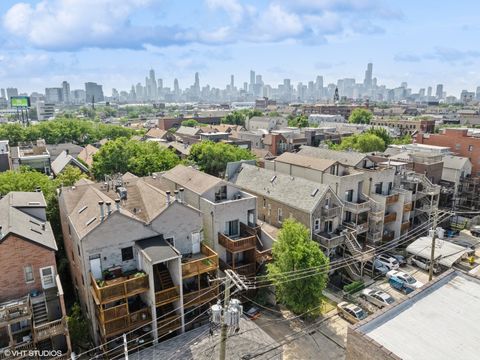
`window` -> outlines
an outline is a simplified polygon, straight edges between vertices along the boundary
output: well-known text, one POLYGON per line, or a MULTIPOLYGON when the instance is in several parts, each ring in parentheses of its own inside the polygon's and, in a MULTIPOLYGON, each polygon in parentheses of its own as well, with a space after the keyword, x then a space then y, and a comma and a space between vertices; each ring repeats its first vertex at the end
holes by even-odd
POLYGON ((271 204, 268 204, 267 207, 267 215, 270 216, 271 216, 271 204))
POLYGON ((263 198, 263 208, 266 208, 267 204, 266 202, 266 198, 263 198))
POLYGON ((215 200, 216 202, 224 200, 228 199, 227 198, 227 186, 222 186, 216 191, 215 196, 215 200))
POLYGON ((80 257, 81 253, 80 252, 80 248, 78 244, 77 245, 78 256, 80 257))
POLYGON ((122 261, 128 261, 133 259, 133 248, 131 245, 130 247, 124 248, 121 249, 122 257, 122 261))
POLYGON ((314 231, 316 232, 320 231, 320 218, 319 220, 318 218, 314 220, 314 231))
POLYGON ((32 265, 28 265, 24 267, 24 271, 25 279, 26 283, 30 283, 34 281, 34 278, 33 269, 32 265))
POLYGON ((457 143, 456 145, 455 143, 455 148, 456 150, 460 150, 461 149, 461 145, 457 143))
POLYGON ((473 151, 473 145, 469 145, 468 147, 468 151, 471 152, 473 151))
POLYGON ((378 194, 382 194, 382 183, 378 183, 374 185, 375 187, 375 193, 378 194))
POLYGON ((238 236, 240 232, 239 229, 239 220, 234 220, 226 222, 225 227, 225 234, 228 236, 238 236))
POLYGON ((333 230, 333 222, 331 221, 325 221, 324 230, 327 233, 331 233, 333 230))
POLYGON ((282 208, 278 208, 277 213, 277 219, 279 223, 280 221, 280 224, 283 220, 283 210, 282 208))
POLYGON ((353 190, 347 190, 345 193, 345 200, 349 202, 352 202, 353 200, 353 190))

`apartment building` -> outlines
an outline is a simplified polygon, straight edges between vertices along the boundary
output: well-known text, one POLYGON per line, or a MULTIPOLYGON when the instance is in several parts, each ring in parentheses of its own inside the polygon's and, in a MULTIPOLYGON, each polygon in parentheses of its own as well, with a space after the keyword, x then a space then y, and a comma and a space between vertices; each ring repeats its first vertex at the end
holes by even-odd
MULTIPOLYGON (((94 183, 88 180, 80 180, 75 186, 62 188, 59 201, 62 228, 67 256, 69 260, 74 285, 84 311, 92 327, 92 334, 98 345, 128 332, 129 339, 135 339, 145 344, 187 330, 196 323, 191 321, 215 301, 219 288, 208 280, 216 278, 218 266, 218 254, 203 242, 203 215, 199 210, 184 201, 183 191, 176 192, 174 197, 168 190, 163 192, 160 179, 156 176, 140 178, 128 173, 111 179, 104 183, 94 183)), ((113 340, 105 349, 110 349, 118 344, 113 340)))
POLYGON ((476 176, 480 176, 480 137, 475 134, 469 134, 469 130, 465 128, 449 128, 445 129, 442 129, 442 132, 438 134, 427 134, 421 133, 417 134, 415 139, 417 144, 436 145, 436 146, 449 147, 451 152, 455 155, 469 158, 472 164, 472 175, 476 176))
POLYGON ((11 166, 10 152, 9 141, 7 140, 0 140, 0 172, 6 171, 11 169, 12 165, 11 166))
POLYGON ((312 237, 317 240, 327 254, 333 254, 337 246, 344 244, 344 235, 341 230, 343 207, 341 200, 328 185, 308 180, 299 176, 289 175, 267 169, 263 169, 247 163, 240 163, 235 167, 230 167, 229 181, 248 192, 258 196, 257 211, 259 220, 280 228, 284 220, 288 218, 294 218, 309 229, 312 237))
POLYGON ((41 139, 33 143, 22 143, 15 147, 11 147, 11 155, 12 165, 13 169, 17 169, 21 166, 27 166, 46 174, 47 175, 51 175, 51 159, 50 154, 46 146, 45 140, 41 139))
POLYGON ((407 134, 411 135, 417 133, 417 132, 432 133, 434 132, 435 124, 435 120, 430 120, 424 119, 420 120, 414 119, 393 119, 389 118, 385 119, 383 117, 375 117, 371 120, 370 125, 375 126, 382 126, 398 130, 401 135, 405 135, 407 134))
POLYGON ((232 269, 241 275, 252 276, 256 274, 258 268, 269 255, 272 242, 262 235, 261 230, 257 223, 257 197, 241 190, 238 186, 190 167, 179 165, 174 168, 159 175, 161 181, 169 191, 177 191, 183 189, 185 203, 201 211, 203 218, 203 235, 205 240, 219 256, 221 269, 232 269))
POLYGON ((61 360, 70 358, 71 347, 62 287, 57 271, 55 257, 57 246, 50 223, 46 219, 46 204, 42 192, 11 192, 0 200, 0 265, 2 269, 0 273, 0 359, 12 359, 11 350, 58 350, 62 352, 61 360))

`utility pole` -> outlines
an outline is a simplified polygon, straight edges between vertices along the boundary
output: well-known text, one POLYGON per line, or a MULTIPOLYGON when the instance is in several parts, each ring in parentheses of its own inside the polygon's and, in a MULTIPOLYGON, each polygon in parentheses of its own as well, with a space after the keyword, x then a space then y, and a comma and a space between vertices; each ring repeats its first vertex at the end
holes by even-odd
POLYGON ((125 360, 128 360, 129 359, 128 354, 128 346, 127 337, 125 333, 123 335, 124 354, 125 360))
MULTIPOLYGON (((226 354, 226 346, 227 334, 228 326, 225 320, 224 318, 221 326, 221 338, 219 358, 221 360, 225 360, 226 354)), ((226 277, 225 287, 224 308, 224 317, 226 316, 226 310, 230 300, 230 290, 231 280, 229 276, 226 277)))
POLYGON ((429 270, 429 281, 431 281, 433 277, 434 262, 435 256, 435 246, 436 236, 437 218, 438 214, 437 209, 434 210, 433 219, 433 231, 432 235, 431 252, 429 270))

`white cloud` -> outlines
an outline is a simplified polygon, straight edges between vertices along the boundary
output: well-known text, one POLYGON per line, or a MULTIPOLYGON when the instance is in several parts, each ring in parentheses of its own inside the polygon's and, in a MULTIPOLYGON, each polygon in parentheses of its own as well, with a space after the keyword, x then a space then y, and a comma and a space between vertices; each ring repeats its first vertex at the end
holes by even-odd
POLYGON ((239 1, 235 0, 206 0, 207 5, 210 9, 215 10, 221 9, 227 13, 230 17, 233 22, 238 23, 242 21, 246 9, 239 1))

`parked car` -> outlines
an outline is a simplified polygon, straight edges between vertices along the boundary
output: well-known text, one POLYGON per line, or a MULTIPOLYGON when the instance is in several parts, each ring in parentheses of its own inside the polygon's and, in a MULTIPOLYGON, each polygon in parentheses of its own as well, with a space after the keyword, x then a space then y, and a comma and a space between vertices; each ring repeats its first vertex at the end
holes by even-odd
POLYGON ((400 267, 406 266, 407 265, 407 261, 403 255, 393 253, 389 252, 390 253, 386 253, 386 255, 395 258, 398 262, 400 267))
POLYGON ((255 307, 251 307, 248 311, 245 312, 245 315, 252 320, 254 320, 258 319, 261 315, 261 313, 259 309, 255 307))
POLYGON ((369 302, 381 308, 388 306, 394 303, 395 299, 390 295, 384 291, 367 288, 363 290, 362 291, 360 296, 369 302))
POLYGON ((364 270, 369 274, 372 276, 379 275, 386 275, 386 274, 389 270, 384 264, 379 261, 379 260, 375 259, 374 262, 370 261, 365 262, 364 266, 364 270))
MULTIPOLYGON (((389 280, 393 278, 396 281, 400 282, 404 287, 409 288, 413 290, 417 289, 423 286, 424 284, 417 280, 415 278, 408 274, 402 271, 392 270, 388 272, 387 272, 386 276, 389 280)), ((389 283, 393 286, 391 282, 389 283)))
POLYGON ((353 324, 358 322, 364 319, 368 316, 367 312, 358 306, 354 304, 346 302, 341 302, 337 304, 337 306, 338 314, 344 318, 348 321, 353 324))
MULTIPOLYGON (((415 255, 416 256, 413 256, 409 259, 411 264, 416 266, 426 271, 429 271, 430 265, 430 260, 428 260, 419 256, 415 255)), ((435 262, 433 268, 433 274, 437 274, 441 272, 441 269, 439 265, 435 262)))
POLYGON ((392 287, 404 293, 404 294, 408 294, 414 291, 414 289, 408 286, 407 287, 407 283, 396 277, 393 277, 389 278, 389 283, 391 286, 392 287))
POLYGON ((398 261, 393 257, 385 254, 381 254, 376 257, 377 260, 379 261, 390 270, 397 270, 399 267, 400 266, 398 261))

